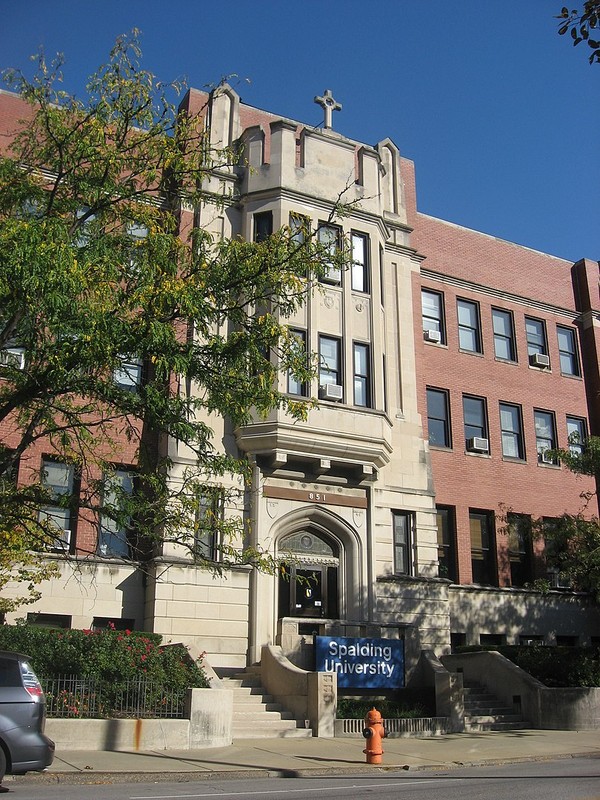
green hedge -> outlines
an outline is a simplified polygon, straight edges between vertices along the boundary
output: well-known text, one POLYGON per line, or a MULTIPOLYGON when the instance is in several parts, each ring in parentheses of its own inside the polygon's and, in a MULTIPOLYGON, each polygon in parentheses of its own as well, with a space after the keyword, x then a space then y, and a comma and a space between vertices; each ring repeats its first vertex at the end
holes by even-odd
POLYGON ((500 646, 465 646, 457 648, 456 652, 469 652, 485 650, 496 650, 548 687, 600 687, 600 650, 596 648, 584 648, 536 645, 530 646, 516 646, 502 645, 500 646))
POLYGON ((143 676, 156 683, 183 690, 189 687, 208 687, 208 682, 201 665, 192 659, 183 645, 160 646, 161 635, 132 631, 120 631, 112 628, 96 630, 50 629, 27 624, 14 626, 0 625, 0 649, 22 652, 30 656, 33 668, 40 677, 51 678, 63 675, 90 676, 117 683, 143 676))

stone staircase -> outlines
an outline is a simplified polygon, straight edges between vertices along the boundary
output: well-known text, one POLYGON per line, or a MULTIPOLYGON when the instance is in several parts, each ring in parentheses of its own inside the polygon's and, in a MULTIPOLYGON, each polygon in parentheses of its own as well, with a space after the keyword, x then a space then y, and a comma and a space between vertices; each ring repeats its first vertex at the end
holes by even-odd
POLYGON ((305 722, 296 720, 291 712, 286 711, 267 694, 262 686, 259 672, 256 668, 247 670, 231 677, 223 678, 224 688, 233 690, 233 709, 232 732, 233 739, 294 737, 299 738, 312 738, 312 730, 305 727, 305 722))
POLYGON ((513 708, 502 705, 501 701, 479 684, 468 684, 464 689, 465 731, 500 731, 524 729, 530 727, 520 714, 515 712, 513 708))

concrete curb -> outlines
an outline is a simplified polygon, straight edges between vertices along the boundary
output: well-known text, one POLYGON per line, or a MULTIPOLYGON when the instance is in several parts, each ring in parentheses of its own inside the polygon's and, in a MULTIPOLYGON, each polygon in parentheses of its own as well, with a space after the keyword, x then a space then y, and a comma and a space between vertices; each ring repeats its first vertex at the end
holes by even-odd
POLYGON ((504 765, 514 763, 540 762, 587 757, 600 757, 600 751, 596 753, 586 752, 544 756, 529 756, 483 759, 414 765, 401 764, 377 765, 358 764, 354 766, 338 767, 322 767, 298 769, 285 768, 271 769, 220 770, 153 772, 132 771, 114 772, 88 770, 84 771, 77 771, 30 773, 18 776, 5 776, 4 784, 77 785, 144 783, 186 783, 210 780, 244 780, 276 777, 283 778, 340 777, 361 774, 373 774, 378 775, 401 771, 419 772, 429 770, 448 770, 469 767, 504 765))

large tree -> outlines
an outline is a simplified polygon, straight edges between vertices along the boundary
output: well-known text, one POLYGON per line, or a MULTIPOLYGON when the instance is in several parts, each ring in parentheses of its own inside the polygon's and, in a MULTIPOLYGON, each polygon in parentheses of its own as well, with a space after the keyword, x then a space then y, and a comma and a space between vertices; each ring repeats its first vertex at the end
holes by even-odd
MULTIPOLYGON (((161 84, 140 67, 136 33, 118 39, 107 64, 89 79, 85 100, 60 90, 60 60, 48 65, 42 55, 33 81, 16 71, 4 74, 9 86, 27 104, 10 146, 0 157, 0 431, 0 547, 10 556, 0 562, 0 573, 10 561, 11 543, 17 542, 13 563, 21 563, 24 550, 39 549, 61 534, 45 507, 63 508, 135 528, 140 548, 132 554, 141 559, 152 538, 178 538, 202 561, 201 528, 209 515, 196 512, 215 476, 244 471, 245 463, 213 447, 209 415, 221 415, 237 425, 279 406, 298 418, 306 412, 306 405, 277 392, 277 370, 292 370, 300 381, 310 380, 313 365, 284 322, 303 300, 323 255, 314 241, 282 229, 260 243, 214 238, 204 229, 192 226, 182 233, 179 211, 231 200, 206 192, 210 171, 237 163, 241 155, 229 150, 211 151, 203 119, 177 113, 169 98, 178 86, 161 84), (50 489, 46 475, 27 470, 28 456, 42 445, 48 453, 76 468, 79 491, 50 489), (174 492, 163 445, 169 436, 191 448, 197 460, 174 492), (126 491, 114 465, 123 460, 123 442, 136 454, 135 492, 126 491)), ((262 563, 258 553, 227 546, 222 563, 238 560, 262 563)), ((229 522, 229 534, 239 527, 229 522)))
POLYGON ((559 35, 569 34, 575 46, 585 41, 591 50, 589 57, 589 63, 600 63, 600 34, 596 35, 600 28, 600 0, 585 0, 582 9, 569 9, 566 5, 561 9, 561 13, 557 17, 559 21, 559 35))
MULTIPOLYGON (((557 570, 570 586, 578 590, 589 592, 600 603, 600 520, 597 515, 588 513, 593 503, 597 509, 597 494, 583 494, 582 499, 585 506, 581 513, 575 514, 566 514, 552 521, 552 524, 540 524, 539 531, 546 541, 546 558, 549 566, 557 570)), ((584 443, 574 440, 570 449, 554 450, 556 456, 561 459, 570 470, 578 474, 590 476, 596 478, 596 486, 600 485, 600 437, 591 437, 584 443)))

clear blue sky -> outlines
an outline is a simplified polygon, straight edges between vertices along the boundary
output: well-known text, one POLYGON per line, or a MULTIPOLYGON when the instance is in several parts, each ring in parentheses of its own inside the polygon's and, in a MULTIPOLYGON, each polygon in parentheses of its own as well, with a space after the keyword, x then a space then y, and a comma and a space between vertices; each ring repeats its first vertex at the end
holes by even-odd
POLYGON ((142 31, 143 65, 164 81, 184 76, 190 85, 201 89, 227 75, 246 103, 317 126, 322 120, 322 110, 313 104, 313 97, 330 87, 344 110, 334 115, 335 130, 370 145, 390 136, 404 155, 416 162, 418 203, 422 212, 572 260, 600 257, 600 170, 598 154, 600 65, 589 66, 583 44, 576 48, 557 34, 557 15, 564 0, 232 0, 225 2, 201 0, 104 0, 95 4, 72 0, 0 0, 0 66, 32 70, 28 58, 42 45, 47 55, 62 51, 66 57, 65 88, 81 93, 84 78, 103 62, 117 35, 137 27, 142 31))

